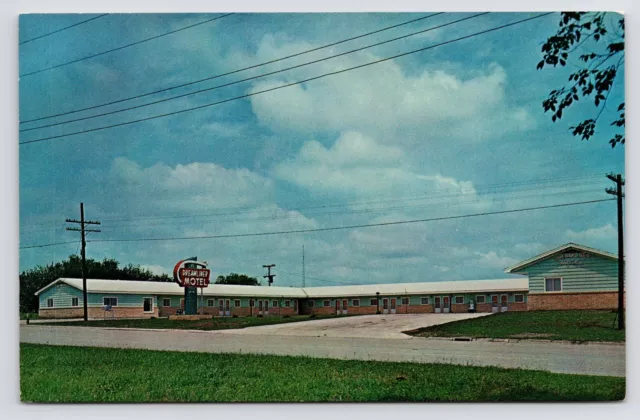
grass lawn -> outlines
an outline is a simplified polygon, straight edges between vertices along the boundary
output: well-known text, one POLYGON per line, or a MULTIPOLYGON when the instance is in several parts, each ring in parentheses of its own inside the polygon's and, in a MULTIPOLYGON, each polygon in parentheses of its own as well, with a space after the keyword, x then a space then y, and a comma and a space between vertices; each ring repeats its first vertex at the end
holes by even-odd
POLYGON ((22 313, 21 311, 20 316, 20 320, 26 320, 27 318, 27 316, 30 320, 39 319, 39 315, 36 313, 22 313))
POLYGON ((570 311, 541 311, 509 312, 428 327, 411 332, 411 335, 422 337, 455 337, 459 336, 481 338, 532 338, 558 340, 583 341, 609 341, 616 342, 625 341, 624 331, 617 330, 613 326, 616 314, 610 311, 582 310, 570 311))
POLYGON ((129 319, 109 320, 79 321, 47 323, 41 323, 37 325, 75 326, 100 327, 133 328, 164 329, 181 329, 212 330, 244 328, 254 326, 306 321, 316 319, 325 319, 339 317, 336 315, 332 315, 311 317, 308 315, 297 315, 288 317, 273 316, 263 317, 240 317, 236 318, 230 317, 223 317, 210 319, 190 321, 184 320, 170 320, 166 318, 146 319, 129 319))
POLYGON ((21 400, 27 402, 226 402, 417 401, 552 401, 620 400, 625 398, 625 378, 571 375, 525 370, 447 365, 320 359, 302 357, 168 352, 158 351, 21 344, 20 371, 21 400))

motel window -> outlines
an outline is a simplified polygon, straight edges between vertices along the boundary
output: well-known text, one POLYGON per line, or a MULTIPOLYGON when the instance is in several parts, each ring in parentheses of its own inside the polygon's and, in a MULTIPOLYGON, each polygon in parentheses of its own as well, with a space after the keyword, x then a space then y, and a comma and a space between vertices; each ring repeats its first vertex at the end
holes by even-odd
POLYGON ((54 300, 52 298, 48 298, 50 299, 47 299, 47 307, 49 308, 53 308, 54 306, 54 300))
POLYGON ((370 302, 370 306, 377 306, 378 304, 378 300, 376 299, 371 299, 370 302))
POLYGON ((118 306, 118 298, 116 297, 104 297, 103 300, 103 305, 105 306, 109 306, 113 307, 118 306))
POLYGON ((477 296, 476 297, 476 304, 484 304, 486 302, 485 297, 484 295, 479 295, 477 296))
POLYGON ((422 305, 426 305, 429 304, 429 298, 427 297, 422 297, 421 299, 421 303, 422 305))
POLYGON ((459 304, 463 304, 464 302, 464 297, 462 296, 456 296, 455 299, 454 303, 459 304))
POLYGON ((289 300, 285 300, 284 302, 284 306, 285 308, 289 308, 290 306, 290 302, 289 300))
POLYGON ((408 305, 409 303, 409 299, 408 297, 404 297, 403 299, 402 297, 401 304, 404 305, 408 305))
POLYGON ((169 298, 163 298, 163 307, 170 307, 171 305, 171 299, 169 298))
POLYGON ((278 302, 277 300, 273 300, 272 303, 272 307, 278 307, 278 302))
POLYGON ((524 295, 522 294, 516 294, 514 297, 516 303, 523 303, 524 301, 524 295))
POLYGON ((360 300, 358 299, 353 299, 352 302, 352 306, 357 307, 361 306, 360 305, 360 300))
POLYGON ((215 305, 215 300, 213 299, 208 299, 207 302, 207 306, 210 307, 214 307, 215 305))
POLYGON ((545 278, 545 292, 549 292, 562 291, 562 279, 560 278, 545 278))
POLYGON ((241 301, 239 300, 234 300, 234 307, 240 307, 241 305, 241 301))
POLYGON ((326 307, 332 306, 331 305, 330 300, 324 300, 323 302, 323 306, 326 307))
POLYGON ((307 303, 307 307, 309 308, 313 308, 315 306, 315 302, 313 301, 308 301, 307 303))
POLYGON ((71 306, 75 307, 79 306, 79 299, 77 297, 73 297, 71 301, 71 306))

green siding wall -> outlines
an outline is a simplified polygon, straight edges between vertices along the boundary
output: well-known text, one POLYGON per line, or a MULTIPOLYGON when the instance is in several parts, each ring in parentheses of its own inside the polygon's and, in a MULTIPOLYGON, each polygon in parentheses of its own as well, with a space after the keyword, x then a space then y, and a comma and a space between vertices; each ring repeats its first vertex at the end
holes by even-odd
POLYGON ((103 306, 104 303, 103 298, 106 297, 114 297, 118 298, 118 307, 143 307, 143 297, 154 297, 154 306, 158 305, 154 295, 148 294, 144 295, 134 294, 118 294, 92 293, 88 293, 88 306, 103 306))
POLYGON ((54 308, 65 308, 72 307, 72 298, 74 297, 78 298, 78 304, 81 308, 83 305, 83 300, 82 291, 63 283, 59 283, 42 292, 39 296, 39 302, 40 308, 47 308, 47 299, 52 298, 54 301, 54 308))
MULTIPOLYGON (((618 285, 618 272, 617 261, 592 254, 587 258, 573 258, 569 259, 565 256, 560 258, 556 255, 520 270, 529 274, 529 293, 545 293, 545 277, 562 277, 562 292, 571 292, 610 291, 617 291, 618 285), (565 264, 569 260, 571 265, 565 264), (561 261, 565 261, 564 265, 561 261)), ((574 250, 569 252, 575 254, 574 250)))

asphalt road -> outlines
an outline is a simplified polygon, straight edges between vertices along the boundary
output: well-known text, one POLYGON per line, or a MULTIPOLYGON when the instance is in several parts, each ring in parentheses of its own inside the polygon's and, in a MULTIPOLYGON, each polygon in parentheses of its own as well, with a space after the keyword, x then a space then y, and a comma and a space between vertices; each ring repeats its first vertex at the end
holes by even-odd
POLYGON ((282 355, 302 355, 311 357, 387 361, 402 361, 424 363, 441 363, 484 366, 495 366, 543 370, 561 373, 618 376, 625 376, 625 346, 613 344, 577 344, 524 341, 507 343, 483 341, 462 342, 421 338, 383 338, 308 336, 265 334, 247 334, 245 330, 225 331, 150 330, 32 325, 20 325, 20 342, 56 345, 91 346, 194 352, 227 353, 252 353, 282 355))

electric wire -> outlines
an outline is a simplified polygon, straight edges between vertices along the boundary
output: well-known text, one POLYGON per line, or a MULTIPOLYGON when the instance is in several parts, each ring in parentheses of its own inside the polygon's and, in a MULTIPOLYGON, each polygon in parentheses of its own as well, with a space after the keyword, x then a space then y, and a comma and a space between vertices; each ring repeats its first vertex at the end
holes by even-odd
POLYGON ((82 21, 63 28, 56 30, 52 32, 48 33, 23 41, 19 42, 19 45, 23 45, 23 44, 37 40, 66 30, 83 24, 103 17, 109 15, 107 12, 106 14, 102 14, 82 21))
POLYGON ((180 110, 123 122, 64 134, 35 139, 21 142, 18 144, 30 144, 99 131, 112 128, 119 127, 184 113, 254 96, 296 85, 347 72, 392 60, 401 57, 457 42, 502 29, 546 16, 555 12, 549 12, 528 18, 502 25, 450 40, 385 58, 356 66, 332 72, 263 90, 254 92, 214 102, 180 110))
POLYGON ((250 66, 211 76, 193 81, 171 86, 145 93, 101 104, 69 111, 28 120, 20 121, 20 124, 22 124, 72 114, 132 100, 195 84, 234 74, 281 61, 313 52, 351 41, 412 23, 430 18, 444 13, 443 11, 418 18, 359 35, 307 50, 250 66))
POLYGON ((325 61, 362 51, 371 48, 441 28, 485 15, 491 12, 485 12, 463 18, 450 22, 394 38, 347 51, 330 56, 314 60, 285 68, 230 82, 219 85, 193 91, 166 98, 160 99, 150 102, 88 116, 57 122, 19 130, 19 132, 25 132, 87 120, 142 108, 198 94, 254 80, 319 63, 325 61))
POLYGON ((154 238, 131 238, 109 239, 102 239, 87 241, 92 243, 101 242, 135 242, 158 241, 192 240, 203 239, 213 239, 247 237, 266 236, 289 234, 321 232, 384 226, 402 225, 445 220, 450 220, 484 216, 515 213, 538 210, 573 206, 612 201, 616 199, 608 198, 606 199, 601 199, 542 206, 498 211, 477 213, 454 216, 449 216, 421 219, 406 220, 390 222, 375 223, 319 228, 264 232, 237 234, 212 235, 154 238))
POLYGON ((204 21, 161 34, 157 35, 119 47, 73 60, 26 73, 20 74, 19 77, 26 77, 75 63, 100 56, 110 53, 128 48, 133 46, 169 35, 217 20, 235 14, 233 13, 230 13, 222 15, 204 21))

